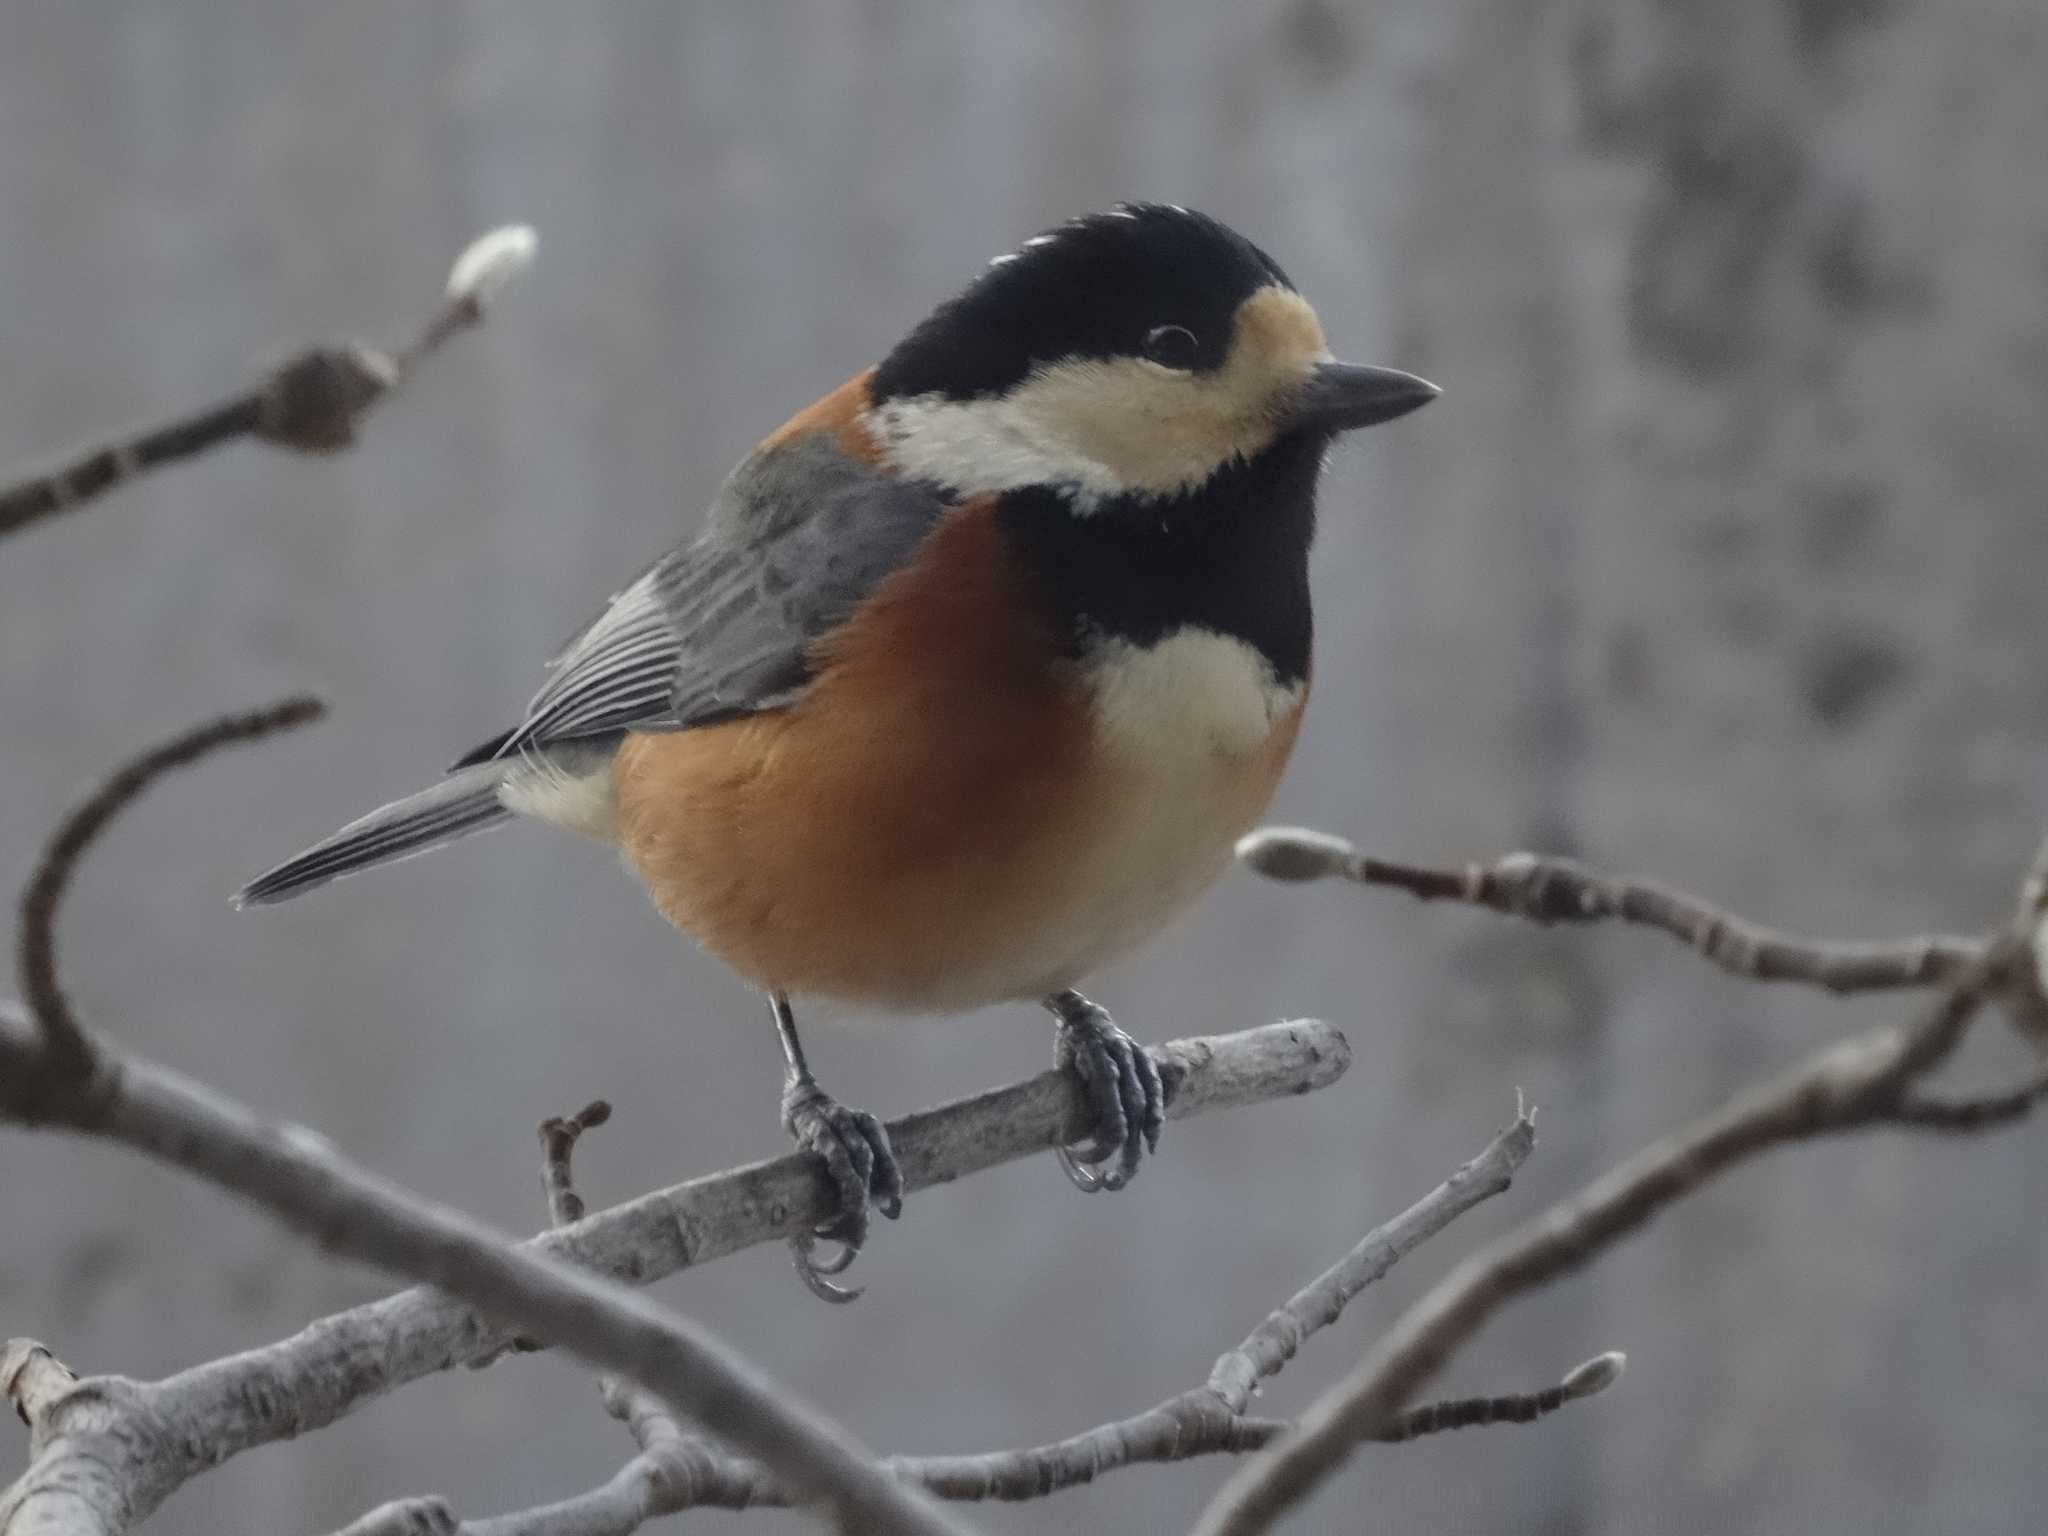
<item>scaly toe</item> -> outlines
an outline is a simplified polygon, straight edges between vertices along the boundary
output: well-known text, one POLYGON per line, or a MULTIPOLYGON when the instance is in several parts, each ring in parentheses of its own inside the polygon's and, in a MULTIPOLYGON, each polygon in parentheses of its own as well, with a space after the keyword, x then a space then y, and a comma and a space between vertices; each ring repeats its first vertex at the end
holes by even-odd
POLYGON ((891 1221, 900 1217, 904 1190, 901 1169, 883 1126, 876 1116, 863 1110, 849 1113, 853 1129, 868 1146, 871 1156, 867 1189, 873 1206, 891 1221))
POLYGON ((1165 1095, 1161 1077, 1147 1050, 1118 1028, 1103 1009, 1069 992, 1051 1001, 1060 1025, 1056 1056, 1059 1066, 1077 1071, 1094 1112, 1094 1137, 1085 1149, 1057 1147, 1058 1160, 1069 1180, 1086 1193, 1120 1189, 1132 1180, 1145 1150, 1156 1151, 1164 1118, 1165 1095))
POLYGON ((893 1219, 901 1213, 902 1175, 881 1123, 873 1114, 849 1109, 826 1094, 811 1078, 793 1078, 785 1087, 782 1110, 783 1123, 800 1148, 820 1158, 835 1191, 837 1215, 808 1232, 790 1240, 793 1262, 801 1279, 813 1293, 828 1301, 841 1304, 858 1298, 861 1290, 833 1285, 826 1277, 841 1274, 851 1265, 866 1240, 872 1208, 893 1219), (819 1241, 838 1243, 840 1250, 824 1260, 815 1256, 819 1241))

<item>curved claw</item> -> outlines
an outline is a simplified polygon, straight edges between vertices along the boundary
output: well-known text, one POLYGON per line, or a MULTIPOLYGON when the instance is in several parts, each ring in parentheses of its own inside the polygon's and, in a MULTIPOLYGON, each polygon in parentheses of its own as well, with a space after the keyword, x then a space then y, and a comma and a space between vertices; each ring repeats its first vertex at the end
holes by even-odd
POLYGON ((800 1279, 813 1295, 830 1304, 843 1305, 858 1300, 864 1293, 865 1287, 841 1287, 825 1277, 843 1273, 858 1254, 858 1247, 851 1244, 842 1245, 841 1251, 831 1259, 820 1262, 812 1258, 817 1239, 807 1234, 788 1239, 794 1267, 800 1279))
POLYGON ((793 1262, 806 1287, 822 1299, 839 1305, 858 1298, 862 1289, 834 1286, 825 1277, 841 1274, 854 1262, 866 1238, 871 1208, 894 1220, 901 1212, 902 1178, 884 1128, 873 1114, 850 1109, 829 1096, 807 1075, 790 1079, 783 1095, 783 1121, 799 1148, 820 1158, 835 1191, 838 1214, 807 1233, 789 1239, 793 1262), (819 1241, 839 1243, 841 1250, 824 1260, 814 1256, 819 1241))
POLYGON ((1099 1171, 1090 1165, 1091 1161, 1104 1160, 1077 1154, 1064 1145, 1055 1145, 1054 1152, 1061 1169, 1076 1188, 1087 1194, 1122 1188, 1128 1180, 1118 1171, 1099 1171))
POLYGON ((1144 1151, 1156 1152, 1164 1120, 1165 1092, 1159 1072, 1148 1051, 1116 1026, 1106 1011, 1074 992, 1063 992, 1046 1000, 1060 1027, 1056 1058, 1059 1066, 1077 1071, 1094 1110, 1095 1134, 1084 1151, 1064 1146, 1055 1148, 1062 1170, 1076 1187, 1088 1193, 1120 1189, 1133 1179, 1144 1151))
POLYGON ((841 1241, 838 1245, 838 1252, 829 1259, 820 1260, 813 1257, 818 1243, 837 1241, 812 1233, 804 1239, 804 1255, 806 1267, 814 1274, 829 1276, 839 1275, 851 1266, 861 1250, 858 1245, 841 1241))

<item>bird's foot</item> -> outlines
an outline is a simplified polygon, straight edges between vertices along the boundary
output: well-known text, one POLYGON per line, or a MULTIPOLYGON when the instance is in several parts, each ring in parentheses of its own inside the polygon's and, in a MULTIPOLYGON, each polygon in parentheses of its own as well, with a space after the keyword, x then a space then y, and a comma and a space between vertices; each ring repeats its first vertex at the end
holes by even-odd
POLYGON ((798 1276, 815 1295, 834 1304, 853 1301, 862 1294, 861 1288, 836 1286, 828 1277, 843 1273, 854 1260, 866 1238, 871 1207, 892 1220, 901 1214, 902 1184, 900 1169, 881 1123, 872 1114, 847 1108, 829 1095, 807 1074, 790 1076, 782 1096, 782 1122, 800 1149, 819 1156, 838 1195, 838 1215, 809 1232, 789 1240, 798 1276), (814 1256, 820 1240, 840 1244, 839 1252, 823 1260, 814 1256))
POLYGON ((1105 1010, 1069 989, 1046 998, 1045 1005, 1058 1021, 1056 1060, 1059 1069, 1076 1071, 1095 1113, 1093 1142, 1080 1151, 1062 1145, 1054 1149, 1064 1173, 1083 1192, 1120 1189, 1132 1179, 1145 1149, 1156 1153, 1163 1125, 1166 1095, 1159 1072, 1147 1049, 1121 1030, 1105 1010))

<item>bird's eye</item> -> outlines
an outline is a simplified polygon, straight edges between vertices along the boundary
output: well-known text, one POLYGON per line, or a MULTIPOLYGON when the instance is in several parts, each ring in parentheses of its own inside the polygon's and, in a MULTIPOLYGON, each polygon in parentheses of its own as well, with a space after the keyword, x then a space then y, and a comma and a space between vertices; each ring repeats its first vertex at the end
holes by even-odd
POLYGON ((1143 344, 1143 354, 1146 359, 1165 367, 1178 370, 1191 370, 1195 365, 1198 349, 1197 337, 1188 329, 1178 325, 1163 325, 1148 331, 1143 344))

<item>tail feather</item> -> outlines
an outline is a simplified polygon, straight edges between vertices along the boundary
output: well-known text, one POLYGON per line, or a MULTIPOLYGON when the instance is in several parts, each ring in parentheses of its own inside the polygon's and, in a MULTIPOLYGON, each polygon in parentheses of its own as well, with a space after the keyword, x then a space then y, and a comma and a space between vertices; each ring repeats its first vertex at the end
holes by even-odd
POLYGON ((488 827, 512 815, 500 801, 499 789, 512 763, 486 762, 463 768, 431 787, 370 812, 299 855, 252 881, 232 898, 236 907, 280 903, 331 881, 374 866, 416 855, 488 827))

